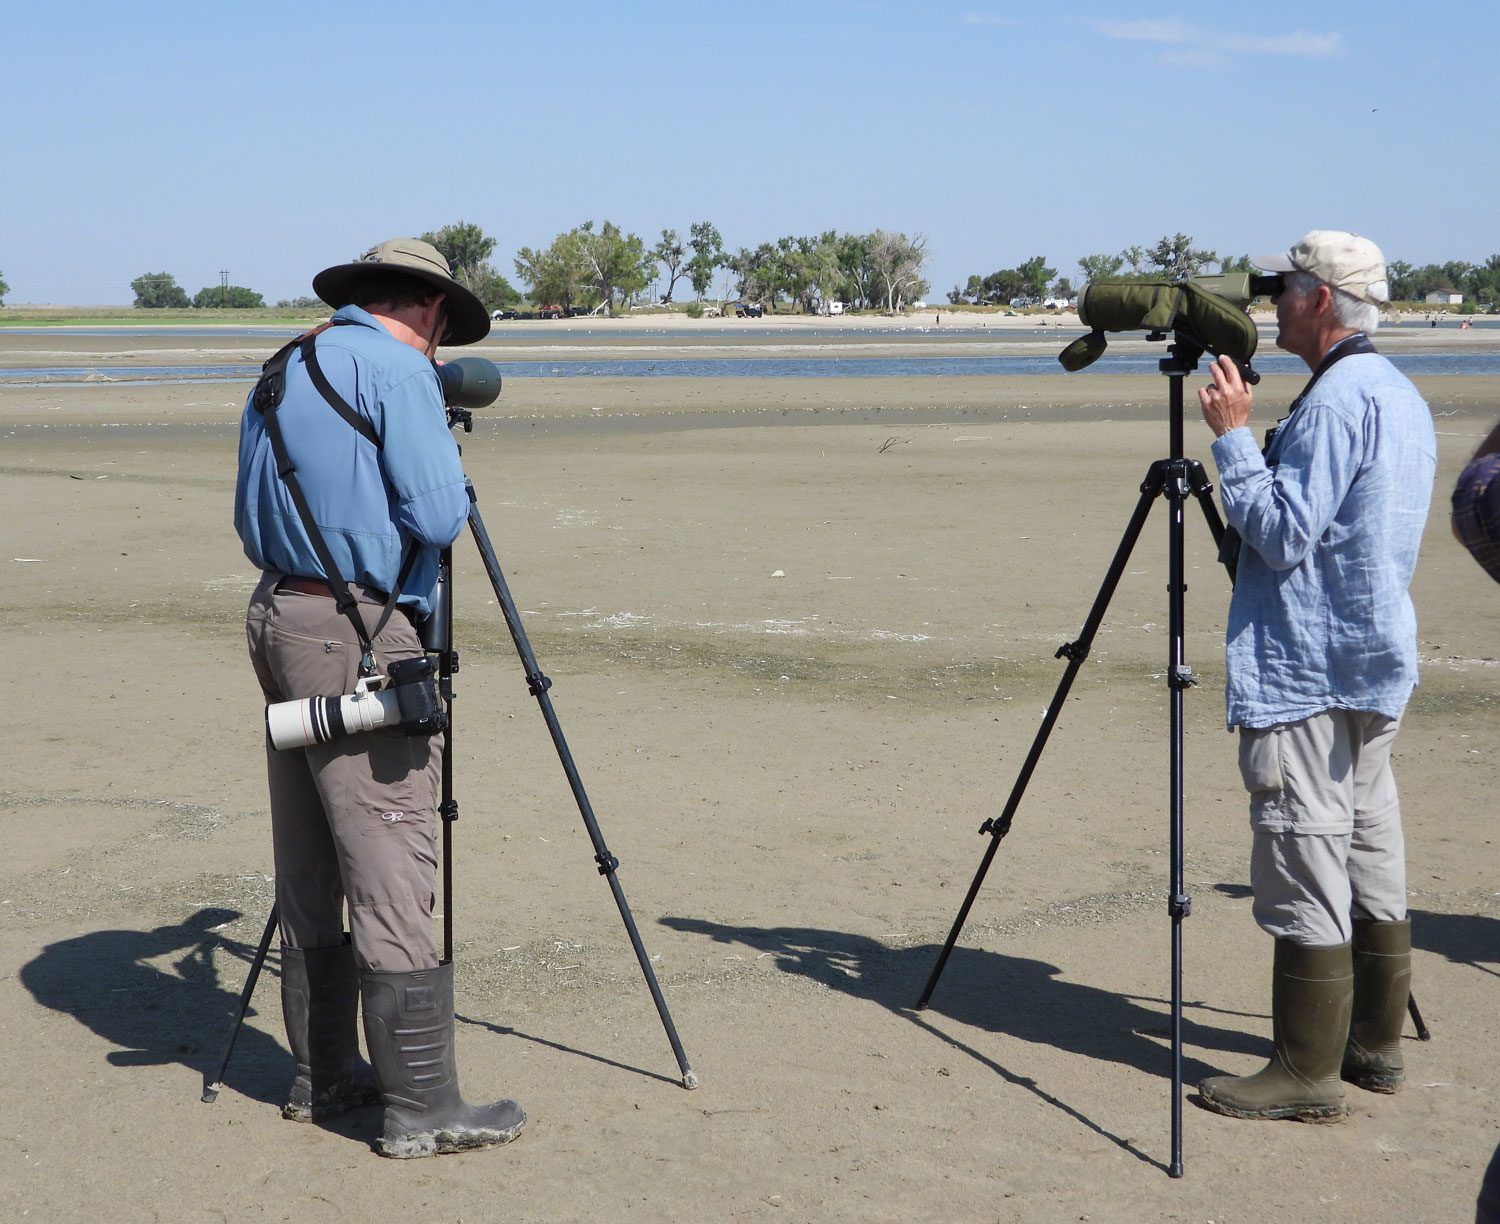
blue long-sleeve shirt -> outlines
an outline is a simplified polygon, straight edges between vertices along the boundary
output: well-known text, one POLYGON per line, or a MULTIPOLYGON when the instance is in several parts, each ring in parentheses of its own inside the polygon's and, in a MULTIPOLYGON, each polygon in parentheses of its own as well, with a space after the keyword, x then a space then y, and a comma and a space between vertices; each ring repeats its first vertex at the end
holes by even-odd
MULTIPOLYGON (((383 444, 378 448, 347 423, 315 388, 297 350, 286 366, 286 395, 277 411, 282 435, 314 519, 344 579, 389 592, 397 581, 405 548, 414 540, 419 552, 402 586, 399 602, 422 616, 430 612, 439 550, 454 541, 466 522, 469 503, 457 444, 448 429, 440 384, 433 366, 423 354, 393 337, 377 319, 355 306, 345 306, 333 316, 358 325, 330 327, 316 338, 317 361, 332 386, 371 426, 383 444)), ((313 577, 325 575, 276 463, 263 418, 248 399, 242 416, 234 520, 248 559, 262 569, 313 577)))
POLYGON ((1399 717, 1417 682, 1415 613, 1408 592, 1429 507, 1437 458, 1431 412, 1414 386, 1378 353, 1350 355, 1328 369, 1275 436, 1264 458, 1249 428, 1230 429, 1213 443, 1226 518, 1244 538, 1227 626, 1227 721, 1256 729, 1294 721, 1334 707, 1399 717))

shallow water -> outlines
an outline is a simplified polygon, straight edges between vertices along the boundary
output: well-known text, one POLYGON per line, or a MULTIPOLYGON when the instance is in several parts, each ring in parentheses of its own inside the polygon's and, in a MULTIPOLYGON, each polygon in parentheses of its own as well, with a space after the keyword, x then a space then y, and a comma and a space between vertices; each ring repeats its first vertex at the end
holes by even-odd
MULTIPOLYGON (((503 379, 564 378, 911 378, 968 376, 1012 376, 1062 373, 1054 354, 1016 356, 806 357, 686 359, 662 358, 610 361, 557 359, 495 362, 503 379)), ((153 385, 187 382, 233 382, 253 380, 259 374, 259 365, 149 366, 101 363, 93 366, 14 368, 0 371, 0 384, 15 386, 124 382, 153 385)), ((1500 353, 1399 353, 1389 355, 1393 364, 1407 376, 1500 375, 1500 353)), ((1158 374, 1159 353, 1105 354, 1081 374, 1087 375, 1158 374)), ((1252 362, 1262 374, 1302 374, 1307 369, 1300 359, 1283 353, 1265 353, 1252 362)))

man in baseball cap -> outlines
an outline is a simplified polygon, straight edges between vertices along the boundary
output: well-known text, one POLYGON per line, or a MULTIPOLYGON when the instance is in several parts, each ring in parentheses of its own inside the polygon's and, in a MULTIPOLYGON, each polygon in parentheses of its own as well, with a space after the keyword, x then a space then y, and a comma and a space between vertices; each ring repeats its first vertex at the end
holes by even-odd
MULTIPOLYGON (((243 410, 234 519, 247 556, 263 573, 246 610, 246 639, 267 704, 351 694, 358 683, 387 675, 391 663, 426 657, 417 624, 433 610, 440 551, 453 543, 467 521, 469 501, 459 450, 450 432, 434 355, 439 343, 469 344, 488 334, 489 319, 477 297, 453 278, 445 258, 426 241, 404 238, 378 244, 357 261, 328 267, 313 279, 314 290, 336 310, 328 324, 286 345, 270 362, 243 410)), ((376 1148, 382 1155, 405 1158, 493 1146, 517 1137, 526 1117, 514 1100, 471 1107, 460 1095, 454 1052, 453 965, 441 962, 431 933, 443 731, 414 733, 390 725, 293 749, 266 746, 285 1024, 297 1071, 282 1113, 295 1121, 319 1121, 383 1100, 386 1114, 376 1148), (357 1033, 361 1001, 369 1063, 360 1057, 357 1033)))
POLYGON ((1204 1105, 1233 1117, 1338 1121, 1346 1115, 1344 1080, 1374 1092, 1395 1093, 1405 1076, 1400 1040, 1410 986, 1410 939, 1400 807, 1389 759, 1400 719, 1417 680, 1415 617, 1409 592, 1436 468, 1431 412, 1413 386, 1369 341, 1389 292, 1383 256, 1374 242, 1353 233, 1314 229, 1285 252, 1251 259, 1257 267, 1284 276, 1275 298, 1280 347, 1302 358, 1313 374, 1262 452, 1249 428, 1252 395, 1233 362, 1221 357, 1212 367, 1213 384, 1198 391, 1202 413, 1213 432, 1225 517, 1241 543, 1227 630, 1227 722, 1239 728, 1239 765, 1249 801, 1253 841, 1250 867, 1255 921, 1275 939, 1272 998, 1274 1054, 1256 1075, 1210 1077, 1199 1086, 1204 1105))

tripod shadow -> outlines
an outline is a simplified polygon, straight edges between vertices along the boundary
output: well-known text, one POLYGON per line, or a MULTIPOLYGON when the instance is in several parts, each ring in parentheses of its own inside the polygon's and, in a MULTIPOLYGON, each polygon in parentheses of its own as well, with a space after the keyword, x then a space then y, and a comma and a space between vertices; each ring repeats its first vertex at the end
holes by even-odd
POLYGON ((629 1065, 616 1060, 509 1026, 456 1013, 456 1021, 485 1030, 498 1036, 512 1037, 565 1054, 585 1059, 601 1065, 632 1073, 668 1084, 679 1085, 682 1080, 643 1068, 629 1065))
MULTIPOLYGON (((1165 1077, 1170 1075, 1170 1016, 1143 1005, 1150 1002, 1059 979, 1060 969, 1045 962, 956 946, 926 1012, 912 1010, 941 949, 935 944, 895 949, 868 937, 838 931, 790 927, 762 928, 728 926, 697 919, 666 917, 659 921, 673 929, 770 954, 780 971, 805 977, 844 994, 880 1005, 914 1024, 1150 1164, 1159 1164, 1122 1137, 1113 1135, 1024 1075, 1018 1074, 930 1023, 927 1017, 936 1013, 965 1025, 1165 1077)), ((1235 1029, 1227 1029, 1184 1016, 1184 1045, 1236 1054, 1264 1054, 1266 1042, 1235 1029)), ((1186 1083, 1221 1071, 1184 1050, 1183 1072, 1186 1083)), ((1214 1010, 1194 1004, 1199 1015, 1214 1010)))
MULTIPOLYGON (((104 1059, 116 1067, 161 1066, 179 1062, 202 1076, 213 1068, 230 1031, 239 994, 220 985, 214 952, 221 949, 248 963, 254 958, 256 946, 229 939, 211 929, 241 916, 234 910, 204 907, 179 924, 160 926, 150 931, 102 930, 51 944, 20 969, 19 979, 40 1005, 72 1016, 114 1047, 104 1059), (164 972, 148 962, 177 953, 172 962, 173 973, 164 972)), ((242 1031, 225 1082, 236 1090, 262 1102, 279 1102, 289 1077, 289 1056, 279 1042, 248 1027, 242 1031)))
POLYGON ((1452 962, 1473 967, 1485 973, 1500 977, 1500 920, 1476 914, 1457 914, 1412 910, 1410 914, 1413 948, 1442 955, 1452 962))

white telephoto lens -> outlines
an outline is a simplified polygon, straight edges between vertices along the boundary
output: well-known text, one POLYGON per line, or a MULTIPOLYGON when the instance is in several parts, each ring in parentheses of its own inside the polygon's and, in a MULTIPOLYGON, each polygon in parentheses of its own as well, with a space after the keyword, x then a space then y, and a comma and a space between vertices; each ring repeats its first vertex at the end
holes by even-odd
POLYGON ((271 745, 280 751, 327 743, 338 736, 372 730, 401 721, 396 694, 385 689, 327 698, 318 697, 272 704, 266 707, 266 726, 271 745))

